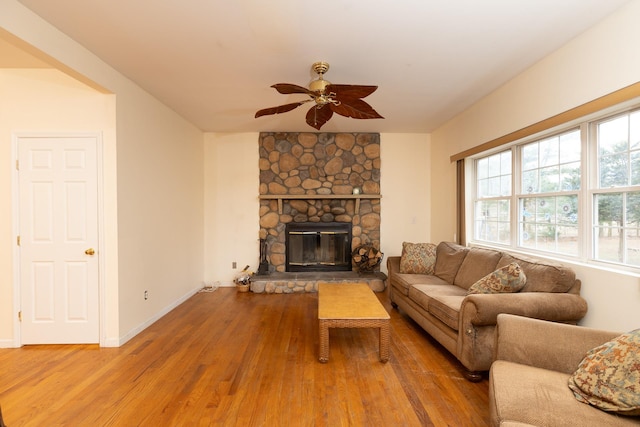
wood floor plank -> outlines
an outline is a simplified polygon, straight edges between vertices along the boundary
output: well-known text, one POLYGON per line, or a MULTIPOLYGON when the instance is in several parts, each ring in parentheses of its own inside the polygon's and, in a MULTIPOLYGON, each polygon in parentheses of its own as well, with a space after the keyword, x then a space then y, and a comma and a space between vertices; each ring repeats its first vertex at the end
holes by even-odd
POLYGON ((474 384, 465 380, 458 362, 414 322, 391 307, 385 293, 376 294, 391 316, 391 356, 388 363, 379 362, 379 334, 375 329, 330 329, 330 362, 323 364, 318 362, 317 294, 264 294, 238 293, 232 288, 221 288, 214 292, 195 295, 120 348, 76 345, 28 346, 18 349, 0 349, 0 403, 7 426, 18 426, 294 426, 484 426, 488 424, 488 385, 486 380, 474 384))

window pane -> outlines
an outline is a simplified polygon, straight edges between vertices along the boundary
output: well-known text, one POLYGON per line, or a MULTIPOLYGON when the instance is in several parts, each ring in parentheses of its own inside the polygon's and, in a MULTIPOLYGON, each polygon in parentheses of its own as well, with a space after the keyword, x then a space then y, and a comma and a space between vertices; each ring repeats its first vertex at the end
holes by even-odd
POLYGON ((626 237, 626 243, 627 253, 625 263, 633 265, 640 266, 640 192, 632 192, 627 194, 626 210, 627 214, 626 222, 627 226, 626 237))
POLYGON ((580 171, 580 162, 575 162, 573 163, 568 163, 561 166, 560 178, 561 182, 561 191, 572 191, 579 190, 581 186, 580 171))
POLYGON ((574 130, 543 140, 527 144, 521 147, 522 166, 521 177, 521 194, 544 193, 566 191, 577 191, 581 185, 581 139, 579 130, 574 130))
POLYGON ((523 172, 522 177, 522 192, 528 194, 537 193, 539 189, 538 182, 538 171, 539 170, 535 169, 531 171, 523 172))
POLYGON ((640 149, 640 110, 630 114, 630 124, 629 122, 630 130, 630 149, 640 149))
POLYGON ((632 265, 636 266, 640 266, 640 229, 637 228, 633 229, 627 229, 627 252, 626 263, 632 265))
POLYGON ((501 164, 499 155, 496 155, 489 157, 489 167, 488 165, 489 171, 489 176, 492 177, 499 176, 500 174, 500 168, 501 164))
POLYGON ((510 196, 511 194, 511 175, 502 175, 500 179, 500 196, 510 196))
POLYGON ((600 194, 595 196, 597 210, 598 222, 594 229, 595 257, 600 260, 609 261, 631 265, 640 265, 640 191, 636 192, 607 194, 600 194))
POLYGON ((511 150, 502 152, 480 159, 476 160, 477 176, 477 198, 481 198, 507 196, 511 195, 511 150))
POLYGON ((488 181, 487 179, 483 179, 478 181, 478 198, 480 198, 487 197, 489 192, 488 191, 488 181))
POLYGON ((617 227, 622 220, 623 205, 622 202, 622 193, 613 193, 609 194, 600 194, 595 196, 596 201, 595 202, 597 225, 605 227, 617 227))
POLYGON ((630 156, 631 176, 631 185, 640 185, 640 151, 633 151, 630 156))
POLYGON ((510 202, 507 200, 489 200, 487 201, 478 201, 475 205, 475 230, 474 234, 476 239, 493 242, 509 244, 510 238, 510 202))
POLYGON ((510 150, 504 152, 500 154, 501 165, 501 169, 500 171, 501 175, 511 174, 511 151, 510 150))
POLYGON ((500 191, 501 185, 499 176, 491 178, 488 179, 488 193, 487 195, 491 197, 499 196, 500 195, 500 191))
POLYGON ((557 214, 558 223, 569 224, 577 225, 578 217, 578 199, 577 194, 573 196, 563 196, 557 198, 557 214))
POLYGON ((539 197, 520 198, 520 227, 521 233, 519 237, 520 246, 545 251, 575 255, 579 254, 578 237, 578 195, 569 196, 539 197))
POLYGON ((626 186, 628 182, 628 166, 627 162, 628 160, 626 151, 623 153, 610 155, 601 157, 599 162, 600 170, 600 188, 607 188, 617 186, 626 186))
POLYGON ((522 228, 522 232, 520 238, 520 245, 524 247, 535 248, 536 240, 535 224, 524 224, 522 228))
POLYGON ((557 247, 556 249, 558 252, 570 255, 578 255, 578 226, 568 226, 557 226, 557 247))
POLYGON ((560 190, 559 185, 560 177, 559 170, 559 166, 555 166, 551 167, 540 169, 540 192, 556 192, 560 190))
POLYGON ((537 201, 536 217, 536 222, 550 222, 555 221, 555 198, 538 198, 537 201))
POLYGON ((540 166, 545 167, 543 166, 557 165, 559 162, 559 150, 558 137, 554 137, 544 140, 540 141, 539 153, 540 159, 540 166))
POLYGON ((510 201, 508 200, 498 200, 498 220, 504 222, 510 222, 510 201))
POLYGON ((629 227, 633 227, 637 228, 640 227, 640 191, 638 192, 631 192, 627 194, 626 207, 626 219, 625 224, 629 227))
POLYGON ((525 145, 522 149, 522 158, 523 170, 529 170, 538 168, 538 144, 536 143, 525 145))
POLYGON ((478 178, 483 179, 488 177, 488 158, 482 158, 477 161, 476 165, 478 178))
POLYGON ((620 262, 624 259, 623 246, 623 240, 620 231, 620 225, 623 219, 623 197, 622 193, 615 193, 611 194, 603 194, 595 195, 595 202, 597 225, 594 229, 595 257, 600 260, 607 261, 620 262))
POLYGON ((628 143, 627 138, 629 126, 628 125, 628 116, 624 115, 608 121, 603 122, 598 125, 598 145, 599 147, 598 154, 603 155, 622 152, 628 150, 628 143))
POLYGON ((581 146, 580 131, 576 129, 575 131, 564 134, 560 136, 560 163, 579 162, 581 158, 581 146))

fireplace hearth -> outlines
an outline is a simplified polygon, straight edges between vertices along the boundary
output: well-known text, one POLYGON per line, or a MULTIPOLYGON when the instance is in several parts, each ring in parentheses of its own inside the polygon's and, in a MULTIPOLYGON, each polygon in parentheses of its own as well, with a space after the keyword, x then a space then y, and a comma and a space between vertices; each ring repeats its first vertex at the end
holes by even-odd
POLYGON ((350 223, 318 223, 307 222, 303 223, 290 223, 286 225, 285 234, 286 256, 286 272, 348 271, 352 270, 351 255, 351 249, 352 227, 350 223))

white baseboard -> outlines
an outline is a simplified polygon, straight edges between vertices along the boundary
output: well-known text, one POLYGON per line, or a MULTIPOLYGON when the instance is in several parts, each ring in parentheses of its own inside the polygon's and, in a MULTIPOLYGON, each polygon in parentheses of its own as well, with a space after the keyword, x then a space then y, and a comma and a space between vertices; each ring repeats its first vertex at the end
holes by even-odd
POLYGON ((151 325, 164 316, 198 292, 200 288, 192 290, 177 300, 165 307, 148 320, 136 327, 132 329, 116 341, 112 339, 108 339, 103 345, 106 347, 118 347, 123 345, 151 325))
POLYGON ((0 348, 18 348, 18 347, 14 341, 15 340, 10 340, 6 339, 8 340, 0 340, 0 348))

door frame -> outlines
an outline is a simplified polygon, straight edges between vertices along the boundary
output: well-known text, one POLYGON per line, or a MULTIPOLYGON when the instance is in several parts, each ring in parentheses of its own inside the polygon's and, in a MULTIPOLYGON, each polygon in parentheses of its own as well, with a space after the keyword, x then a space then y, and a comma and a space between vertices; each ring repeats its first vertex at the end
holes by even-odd
POLYGON ((13 166, 12 181, 12 208, 13 230, 13 319, 13 347, 22 347, 21 323, 19 319, 19 313, 22 309, 21 304, 20 250, 17 240, 20 228, 20 202, 18 161, 19 155, 18 147, 20 138, 95 138, 96 144, 97 207, 98 247, 97 255, 98 261, 98 308, 99 345, 103 348, 106 344, 105 318, 106 312, 105 266, 104 225, 104 156, 102 132, 12 132, 12 162, 13 166))

